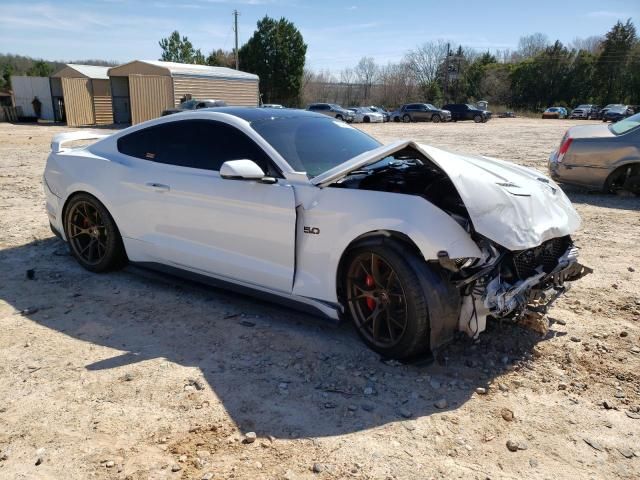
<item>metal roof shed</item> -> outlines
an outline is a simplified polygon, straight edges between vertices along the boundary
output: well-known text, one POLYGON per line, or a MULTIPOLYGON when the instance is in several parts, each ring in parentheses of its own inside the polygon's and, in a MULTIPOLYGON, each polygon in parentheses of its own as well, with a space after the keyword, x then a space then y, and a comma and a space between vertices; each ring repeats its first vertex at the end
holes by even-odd
POLYGON ((109 78, 107 75, 108 67, 73 64, 68 64, 51 76, 51 87, 54 106, 56 113, 56 119, 61 120, 66 113, 66 121, 69 126, 96 125, 105 125, 113 123, 112 103, 109 78))
POLYGON ((258 85, 259 79, 256 75, 227 68, 158 61, 133 61, 126 64, 109 69, 108 74, 111 80, 114 115, 116 123, 137 123, 161 116, 163 110, 176 107, 188 94, 193 98, 224 100, 228 105, 257 106, 259 96, 258 85), (127 106, 130 106, 130 115, 128 115, 127 106))

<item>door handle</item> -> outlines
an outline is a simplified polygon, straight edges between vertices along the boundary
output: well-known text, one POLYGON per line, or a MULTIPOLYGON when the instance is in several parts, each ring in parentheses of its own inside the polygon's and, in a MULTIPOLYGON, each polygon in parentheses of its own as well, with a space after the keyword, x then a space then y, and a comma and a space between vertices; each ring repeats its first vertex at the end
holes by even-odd
POLYGON ((170 190, 170 186, 168 185, 153 182, 149 182, 144 185, 156 191, 161 192, 166 192, 170 190))

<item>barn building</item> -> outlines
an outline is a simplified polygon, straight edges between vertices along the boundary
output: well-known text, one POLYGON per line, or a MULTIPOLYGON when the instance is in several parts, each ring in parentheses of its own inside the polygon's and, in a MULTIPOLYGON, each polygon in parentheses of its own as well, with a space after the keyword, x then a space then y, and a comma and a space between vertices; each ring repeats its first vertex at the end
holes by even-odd
POLYGON ((163 110, 176 107, 187 98, 224 100, 228 105, 257 106, 259 102, 258 76, 228 68, 157 61, 133 61, 110 69, 108 75, 110 79, 115 123, 130 123, 135 124, 161 116, 163 110))
POLYGON ((108 67, 73 64, 68 64, 63 68, 51 75, 50 79, 55 118, 58 121, 66 120, 68 126, 108 125, 113 123, 113 113, 109 78, 107 75, 108 67))

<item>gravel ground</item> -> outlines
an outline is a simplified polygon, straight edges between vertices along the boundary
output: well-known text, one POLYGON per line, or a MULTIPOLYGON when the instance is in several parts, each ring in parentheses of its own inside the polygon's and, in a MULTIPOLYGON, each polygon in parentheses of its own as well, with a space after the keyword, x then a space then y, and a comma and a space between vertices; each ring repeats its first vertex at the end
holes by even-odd
MULTIPOLYGON (((553 306, 550 331, 544 336, 516 325, 492 323, 477 343, 459 337, 432 362, 407 365, 384 363, 361 343, 349 325, 333 326, 308 315, 234 294, 128 268, 120 272, 97 276, 82 270, 48 229, 40 180, 52 135, 70 129, 56 126, 14 125, 0 123, 0 478, 5 479, 318 479, 341 478, 384 479, 591 479, 640 479, 640 199, 568 191, 584 221, 576 236, 584 263, 596 269, 553 306)), ((527 119, 495 119, 488 123, 365 125, 364 130, 383 141, 405 137, 459 151, 485 154, 541 169, 569 125, 586 122, 527 119)))

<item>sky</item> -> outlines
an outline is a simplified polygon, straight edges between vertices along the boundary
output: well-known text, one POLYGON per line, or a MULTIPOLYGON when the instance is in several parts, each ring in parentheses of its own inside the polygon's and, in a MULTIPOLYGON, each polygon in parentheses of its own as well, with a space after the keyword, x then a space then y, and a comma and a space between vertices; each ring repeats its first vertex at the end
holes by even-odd
POLYGON ((400 60, 407 51, 425 42, 442 40, 479 50, 516 49, 520 36, 538 32, 546 34, 550 39, 570 43, 574 38, 605 34, 617 20, 631 18, 640 32, 640 0, 538 0, 534 2, 511 0, 460 1, 328 0, 136 0, 58 0, 52 1, 0 0, 0 53, 11 53, 53 60, 96 59, 111 60, 122 63, 136 59, 159 59, 161 52, 157 41, 177 29, 206 54, 217 48, 232 49, 234 44, 232 11, 239 10, 239 40, 241 45, 249 39, 259 19, 266 15, 277 18, 285 17, 299 28, 307 45, 307 67, 335 72, 356 64, 362 56, 371 56, 380 64, 400 60))

